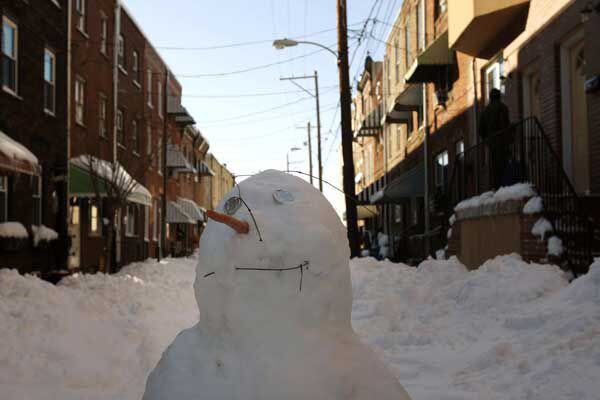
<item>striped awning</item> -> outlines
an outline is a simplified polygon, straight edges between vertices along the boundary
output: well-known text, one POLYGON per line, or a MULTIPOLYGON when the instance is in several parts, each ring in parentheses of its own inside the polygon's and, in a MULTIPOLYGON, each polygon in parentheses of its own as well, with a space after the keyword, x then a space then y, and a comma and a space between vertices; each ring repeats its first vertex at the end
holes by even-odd
POLYGON ((185 210, 178 204, 170 200, 167 204, 167 217, 166 222, 172 224, 195 224, 196 222, 191 216, 187 214, 185 210))
POLYGON ((186 213, 188 215, 197 221, 201 222, 205 222, 204 214, 201 209, 193 200, 185 198, 180 197, 177 201, 178 205, 180 205, 186 213))
POLYGON ((167 167, 176 170, 180 172, 188 172, 195 173, 197 172, 193 165, 189 162, 183 153, 177 147, 173 145, 169 145, 167 149, 167 167))
POLYGON ((215 174, 205 161, 201 160, 200 160, 197 167, 198 173, 201 176, 214 176, 215 174))

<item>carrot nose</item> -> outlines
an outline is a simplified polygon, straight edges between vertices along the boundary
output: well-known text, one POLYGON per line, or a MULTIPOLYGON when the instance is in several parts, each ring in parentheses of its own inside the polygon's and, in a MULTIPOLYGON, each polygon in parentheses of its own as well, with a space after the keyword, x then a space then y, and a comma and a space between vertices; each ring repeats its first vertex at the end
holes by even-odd
POLYGON ((245 221, 240 220, 228 215, 217 212, 216 211, 208 210, 206 213, 209 218, 217 222, 225 224, 234 230, 238 233, 243 234, 247 234, 249 231, 249 224, 245 221))

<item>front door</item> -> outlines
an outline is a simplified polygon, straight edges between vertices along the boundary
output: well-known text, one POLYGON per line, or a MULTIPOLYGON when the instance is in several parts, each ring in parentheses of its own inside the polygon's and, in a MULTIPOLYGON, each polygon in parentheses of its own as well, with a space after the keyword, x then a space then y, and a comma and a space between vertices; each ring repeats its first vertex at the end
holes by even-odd
POLYGON ((586 95, 585 90, 585 73, 584 42, 581 41, 570 50, 569 64, 570 82, 570 96, 572 115, 571 123, 572 149, 572 171, 573 183, 577 192, 584 193, 589 191, 590 172, 589 163, 589 144, 586 95))
POLYGON ((71 241, 71 246, 69 252, 69 256, 68 263, 69 269, 75 269, 80 268, 81 242, 80 208, 80 207, 76 205, 70 207, 69 226, 68 230, 71 241))

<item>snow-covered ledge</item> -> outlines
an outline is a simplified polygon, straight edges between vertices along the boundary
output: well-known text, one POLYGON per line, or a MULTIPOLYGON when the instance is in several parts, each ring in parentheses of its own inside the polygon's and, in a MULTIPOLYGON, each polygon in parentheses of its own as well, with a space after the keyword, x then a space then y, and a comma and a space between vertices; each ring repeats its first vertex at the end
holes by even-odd
POLYGON ((536 196, 536 192, 533 189, 531 184, 527 183, 519 183, 512 186, 500 188, 497 192, 490 191, 474 197, 465 200, 459 203, 455 208, 455 219, 460 220, 485 216, 504 215, 521 212, 524 201, 536 196))

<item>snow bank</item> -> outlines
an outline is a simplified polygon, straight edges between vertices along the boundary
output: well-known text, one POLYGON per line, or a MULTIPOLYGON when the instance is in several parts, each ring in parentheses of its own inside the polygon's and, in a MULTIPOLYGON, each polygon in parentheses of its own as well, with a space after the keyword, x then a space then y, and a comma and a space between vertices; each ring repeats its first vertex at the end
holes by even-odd
MULTIPOLYGON (((589 273, 570 284, 558 267, 524 263, 518 256, 503 256, 487 262, 478 270, 469 272, 455 257, 445 261, 428 260, 416 268, 368 258, 351 260, 352 281, 354 290, 353 324, 357 332, 391 367, 414 400, 555 400, 596 399, 600 388, 600 260, 591 266, 589 273)), ((69 278, 56 287, 30 276, 23 277, 5 269, 0 272, 0 383, 3 399, 105 399, 138 400, 143 392, 146 376, 177 332, 197 321, 196 306, 191 285, 194 279, 193 260, 170 260, 165 264, 150 262, 133 265, 115 276, 81 275, 69 278)))
POLYGON ((49 242, 58 239, 58 233, 52 229, 47 227, 43 225, 38 226, 32 225, 31 230, 32 228, 34 245, 37 247, 40 242, 44 241, 49 242))
POLYGON ((116 275, 77 275, 64 280, 57 287, 31 276, 21 276, 11 270, 0 270, 0 385, 3 399, 59 399, 63 400, 78 399, 139 399, 143 393, 146 377, 160 357, 162 352, 180 330, 194 324, 198 318, 192 287, 194 276, 194 260, 168 260, 163 264, 152 262, 132 265, 116 275))
POLYGON ((529 215, 533 214, 540 213, 543 211, 543 201, 541 197, 537 196, 536 197, 532 197, 524 206, 522 212, 529 215))
POLYGON ((489 205, 511 200, 521 200, 530 197, 535 196, 536 194, 530 183, 519 183, 514 185, 506 187, 502 187, 495 192, 491 191, 482 194, 465 200, 461 202, 455 207, 455 211, 459 211, 476 207, 489 205))
POLYGON ((552 231, 553 229, 551 224, 548 220, 544 218, 540 218, 540 219, 536 221, 536 222, 532 228, 531 233, 536 236, 540 237, 541 240, 544 240, 547 233, 552 231))
POLYGON ((28 233, 25 227, 21 223, 17 222, 5 222, 0 224, 0 237, 9 238, 15 238, 22 239, 28 237, 28 233))
POLYGON ((553 236, 548 239, 547 248, 548 252, 547 253, 548 255, 552 255, 557 257, 561 256, 564 250, 563 247, 562 241, 559 237, 555 236, 553 236))

